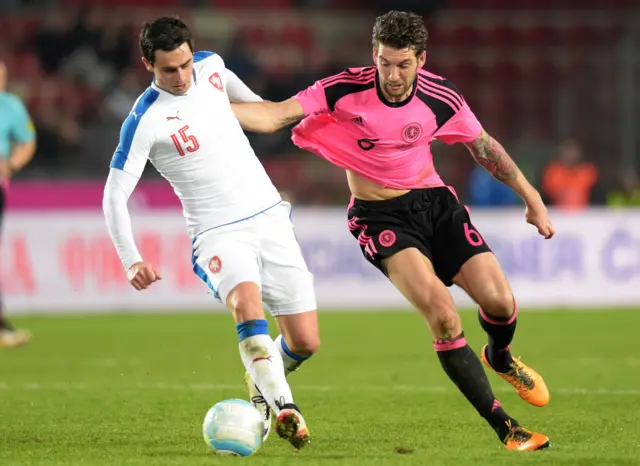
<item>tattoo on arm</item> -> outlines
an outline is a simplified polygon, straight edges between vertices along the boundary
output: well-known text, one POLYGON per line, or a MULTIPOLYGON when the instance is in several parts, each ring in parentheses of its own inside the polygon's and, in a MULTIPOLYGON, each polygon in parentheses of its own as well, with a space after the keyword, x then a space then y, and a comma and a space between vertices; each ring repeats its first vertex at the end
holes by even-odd
POLYGON ((514 180, 517 176, 519 172, 518 167, 499 142, 494 139, 483 131, 480 137, 469 143, 465 144, 476 161, 487 170, 498 180, 506 184, 514 180))

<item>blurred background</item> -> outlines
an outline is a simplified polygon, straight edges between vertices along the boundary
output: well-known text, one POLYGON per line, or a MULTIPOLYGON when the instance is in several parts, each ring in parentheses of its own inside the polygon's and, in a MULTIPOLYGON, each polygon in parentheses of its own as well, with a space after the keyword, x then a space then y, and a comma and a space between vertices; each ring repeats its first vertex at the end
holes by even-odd
MULTIPOLYGON (((169 275, 154 293, 136 294, 129 288, 105 227, 101 209, 102 191, 121 125, 137 96, 149 85, 151 77, 139 61, 138 34, 143 22, 162 15, 180 15, 195 33, 196 49, 217 51, 233 71, 257 93, 268 100, 284 100, 319 79, 346 68, 371 65, 371 33, 375 17, 391 9, 407 9, 423 14, 430 33, 426 68, 453 81, 489 133, 500 140, 553 209, 552 218, 560 232, 551 242, 543 242, 524 220, 519 198, 476 165, 463 146, 434 143, 435 167, 471 209, 475 223, 498 256, 523 306, 640 305, 640 210, 639 158, 640 3, 628 0, 294 0, 0 0, 0 59, 7 64, 9 90, 22 98, 37 129, 37 152, 32 162, 11 181, 0 271, 10 312, 105 309, 210 308, 212 301, 190 268, 191 249, 177 200, 168 184, 149 166, 130 203, 137 240, 144 257, 169 275)), ((293 201, 296 231, 313 274, 321 307, 407 307, 407 303, 374 268, 366 264, 344 225, 348 190, 343 170, 292 146, 289 129, 273 135, 247 135, 277 187, 293 201)), ((471 303, 454 290, 454 296, 467 306, 471 303)))
MULTIPOLYGON (((637 183, 639 95, 636 88, 640 75, 640 6, 632 0, 519 0, 447 0, 1 0, 0 5, 0 57, 8 66, 10 90, 23 98, 37 127, 38 149, 33 162, 18 179, 72 180, 105 179, 120 127, 135 99, 148 85, 151 77, 142 66, 136 39, 142 22, 164 14, 179 14, 195 32, 197 49, 214 50, 255 92, 270 100, 285 99, 320 78, 348 67, 371 65, 370 38, 374 16, 390 9, 409 9, 424 15, 430 34, 426 68, 455 82, 486 129, 505 145, 530 179, 553 205, 572 207, 640 202, 637 183)), ((250 135, 251 141, 277 186, 299 204, 344 204, 348 194, 343 172, 293 147, 288 130, 272 136, 250 135)), ((513 204, 519 201, 476 166, 463 147, 435 146, 436 164, 446 182, 454 185, 467 204, 491 207, 513 204)), ((144 176, 151 181, 159 175, 149 168, 144 176)))

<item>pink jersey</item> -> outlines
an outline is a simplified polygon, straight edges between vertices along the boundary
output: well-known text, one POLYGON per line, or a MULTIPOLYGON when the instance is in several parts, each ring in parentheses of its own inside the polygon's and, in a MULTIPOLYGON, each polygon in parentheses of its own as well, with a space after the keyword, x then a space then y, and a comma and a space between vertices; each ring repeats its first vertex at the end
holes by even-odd
POLYGON ((458 90, 447 80, 420 69, 412 93, 404 102, 395 103, 387 101, 381 93, 376 67, 350 68, 339 74, 321 80, 296 95, 307 117, 293 129, 292 140, 297 146, 320 156, 340 167, 351 170, 384 187, 396 189, 415 189, 445 185, 434 168, 431 147, 432 140, 437 139, 449 144, 472 141, 481 134, 481 126, 458 90))

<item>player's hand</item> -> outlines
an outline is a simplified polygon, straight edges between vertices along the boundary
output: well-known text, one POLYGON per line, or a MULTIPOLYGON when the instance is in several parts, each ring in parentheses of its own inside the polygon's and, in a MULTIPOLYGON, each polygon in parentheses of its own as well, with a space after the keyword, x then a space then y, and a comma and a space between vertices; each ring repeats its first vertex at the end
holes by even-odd
POLYGON ((160 273, 155 270, 152 265, 145 262, 136 262, 127 272, 127 277, 132 286, 138 291, 146 289, 154 282, 162 279, 160 273))
POLYGON ((532 206, 527 204, 525 211, 526 218, 526 222, 536 227, 540 235, 544 236, 546 240, 552 238, 555 234, 555 230, 549 218, 548 211, 544 203, 540 202, 540 203, 532 206))

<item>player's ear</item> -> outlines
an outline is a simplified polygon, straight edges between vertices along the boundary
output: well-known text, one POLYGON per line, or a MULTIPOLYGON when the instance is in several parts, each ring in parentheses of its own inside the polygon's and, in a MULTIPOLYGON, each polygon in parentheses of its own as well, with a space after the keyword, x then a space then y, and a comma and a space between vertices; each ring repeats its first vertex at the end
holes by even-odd
POLYGON ((427 52, 425 51, 423 51, 418 57, 418 68, 422 68, 425 65, 427 56, 427 52))
POLYGON ((372 56, 374 64, 377 66, 378 62, 378 48, 374 46, 372 49, 372 56))
POLYGON ((142 57, 142 61, 145 67, 149 72, 153 72, 153 67, 152 65, 146 58, 142 57))

